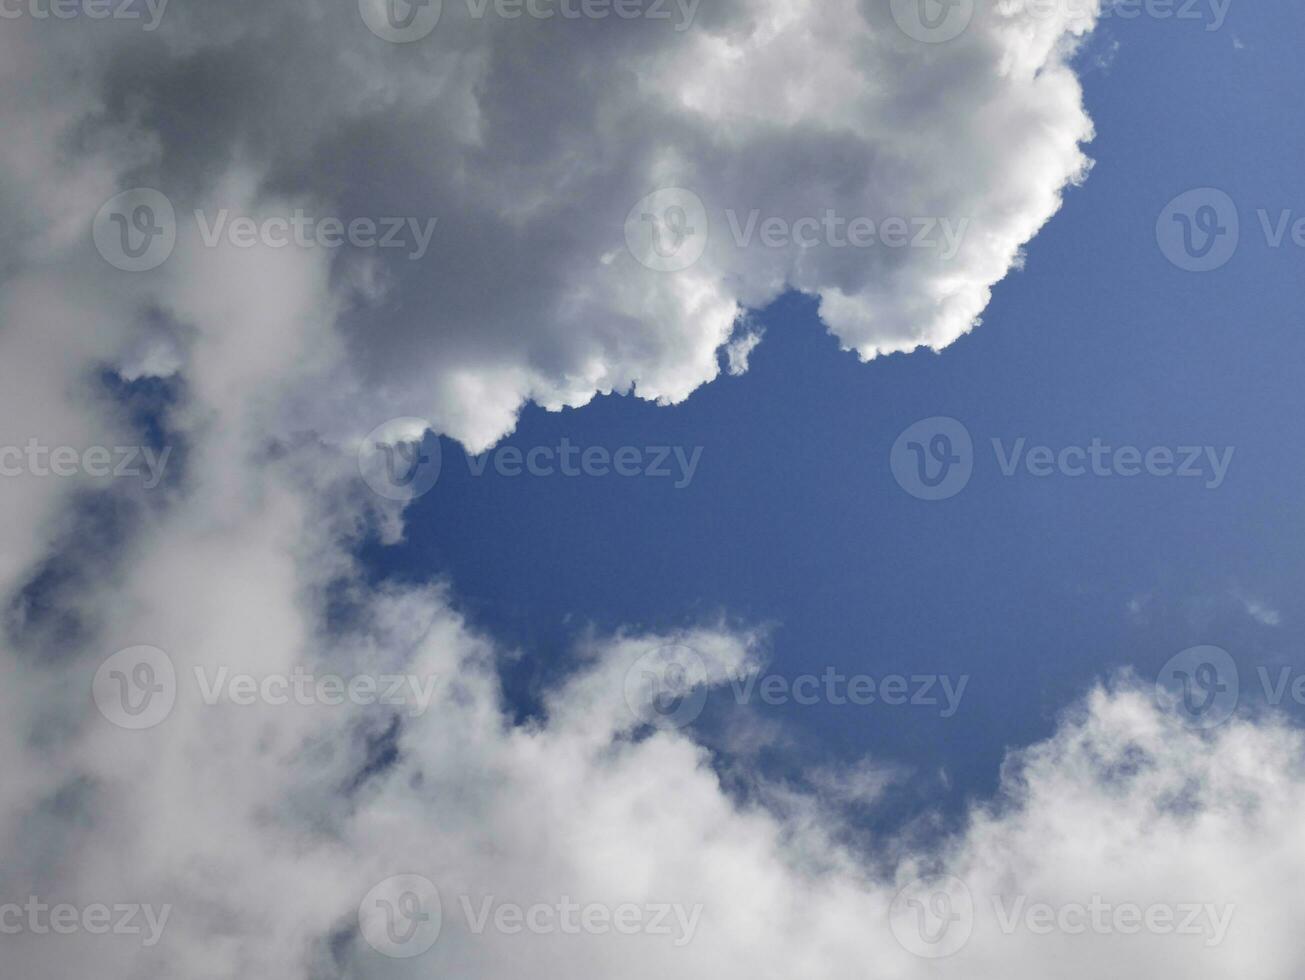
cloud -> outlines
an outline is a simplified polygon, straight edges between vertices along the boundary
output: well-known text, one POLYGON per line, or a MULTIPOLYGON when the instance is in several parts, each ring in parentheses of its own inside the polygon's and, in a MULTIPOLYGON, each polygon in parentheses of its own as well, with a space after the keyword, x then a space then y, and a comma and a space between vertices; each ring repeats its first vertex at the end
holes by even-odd
MULTIPOLYGON (((416 44, 386 44, 348 4, 284 10, 244 0, 218 7, 173 4, 152 32, 124 23, 69 22, 61 35, 30 21, 16 23, 13 61, 61 83, 51 122, 19 111, 19 131, 37 136, 11 149, 65 235, 120 187, 155 187, 173 203, 181 238, 261 212, 260 221, 301 212, 315 230, 329 220, 381 222, 404 222, 393 247, 319 247, 338 307, 331 318, 347 364, 312 383, 309 416, 292 420, 344 439, 393 416, 418 416, 478 451, 509 432, 525 400, 556 409, 614 391, 675 403, 715 377, 739 316, 792 288, 816 295, 828 329, 861 357, 947 345, 975 325, 990 294, 1088 165, 1080 146, 1093 134, 1068 57, 1093 20, 1094 4, 1068 5, 1057 13, 1022 4, 999 4, 943 45, 908 37, 885 4, 847 0, 725 0, 697 11, 688 30, 661 19, 509 19, 473 4, 445 1, 436 29, 416 44), (700 202, 704 222, 684 248, 702 257, 675 271, 644 267, 629 246, 630 233, 674 236, 677 201, 700 202), (62 121, 82 159, 102 155, 71 199, 47 191, 79 159, 55 151, 62 121), (658 190, 670 194, 646 217, 636 205, 658 190), (72 86, 62 76, 73 58, 85 67, 72 86)), ((129 348, 119 356, 136 374, 159 361, 129 348)))
POLYGON ((1278 626, 1281 622, 1281 616, 1279 612, 1263 600, 1240 593, 1234 593, 1235 598, 1241 603, 1247 615, 1262 625, 1271 626, 1278 626))

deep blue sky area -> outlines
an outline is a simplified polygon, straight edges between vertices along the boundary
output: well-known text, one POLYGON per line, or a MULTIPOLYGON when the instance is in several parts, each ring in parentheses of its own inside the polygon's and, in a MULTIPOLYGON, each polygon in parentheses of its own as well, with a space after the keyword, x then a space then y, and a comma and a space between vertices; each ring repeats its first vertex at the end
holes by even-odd
POLYGON ((440 483, 410 509, 407 542, 366 552, 376 572, 412 579, 450 577, 459 603, 476 623, 526 655, 507 675, 509 695, 522 701, 567 665, 567 650, 584 627, 667 629, 717 618, 772 626, 770 670, 790 677, 809 672, 970 674, 969 686, 954 718, 912 706, 753 706, 794 733, 802 767, 870 756, 950 775, 951 800, 991 790, 1004 751, 1049 734, 1055 717, 1096 679, 1127 664, 1149 682, 1170 656, 1197 643, 1224 646, 1248 675, 1260 664, 1305 664, 1300 642, 1305 456, 1300 368, 1305 359, 1305 247, 1266 244, 1256 209, 1305 217, 1305 91, 1298 66, 1305 11, 1297 3, 1234 0, 1221 29, 1207 32, 1203 21, 1110 19, 1079 58, 1089 109, 1097 127, 1092 175, 1027 249, 1027 263, 998 286, 980 328, 948 349, 861 363, 826 334, 808 297, 788 296, 755 317, 767 331, 744 377, 723 377, 671 409, 616 396, 558 415, 529 408, 509 446, 703 446, 693 482, 677 490, 673 479, 470 476, 461 449, 446 442, 440 483), (1002 475, 989 440, 1035 444, 1234 447, 1228 478, 1214 490, 1199 479, 1002 475), (963 421, 975 443, 974 477, 959 495, 939 502, 920 501, 899 487, 889 466, 889 451, 902 429, 932 415, 963 421), (1156 243, 1156 220, 1173 196, 1206 185, 1224 190, 1237 204, 1242 233, 1237 253, 1219 270, 1192 274, 1170 263, 1156 243), (1248 613, 1255 601, 1278 614, 1272 625, 1248 613))

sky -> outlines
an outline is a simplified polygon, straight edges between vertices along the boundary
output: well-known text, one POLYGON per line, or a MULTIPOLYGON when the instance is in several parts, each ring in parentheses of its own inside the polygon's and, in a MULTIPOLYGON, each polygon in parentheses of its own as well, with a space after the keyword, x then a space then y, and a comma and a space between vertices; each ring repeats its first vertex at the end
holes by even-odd
POLYGON ((504 447, 681 447, 686 459, 703 447, 691 480, 672 455, 666 478, 498 474, 492 462, 476 477, 457 444, 444 443, 439 482, 409 508, 405 542, 367 550, 373 573, 420 581, 448 576, 469 616, 511 645, 549 650, 516 666, 511 689, 527 713, 541 680, 568 668, 567 651, 584 629, 635 624, 661 629, 685 616, 725 615, 773 625, 766 672, 970 676, 959 711, 941 719, 944 706, 755 705, 763 716, 803 735, 804 747, 783 762, 793 769, 874 754, 950 780, 927 797, 930 804, 993 792, 1005 750, 1045 737, 1087 686, 1125 667, 1153 680, 1170 656, 1203 643, 1226 647, 1251 676, 1262 663, 1302 668, 1296 609, 1301 511, 1292 488, 1303 479, 1293 422, 1301 412, 1300 248, 1266 244, 1257 212, 1305 218, 1300 133, 1281 124, 1281 107, 1300 100, 1285 45, 1303 15, 1285 7, 1274 12, 1234 10, 1225 22, 1109 19, 1077 58, 1095 128, 1092 174, 1028 248, 1024 266, 999 284, 978 328, 938 354, 893 355, 863 365, 839 350, 810 301, 792 292, 753 316, 765 333, 743 376, 723 378, 674 408, 654 407, 618 394, 561 414, 528 409, 504 447), (1244 239, 1228 265, 1204 274, 1173 267, 1157 245, 1156 220, 1178 194, 1209 185, 1239 201, 1244 239), (1202 477, 1005 475, 993 438, 1008 458, 1020 438, 1029 446, 1199 447, 1202 477), (975 444, 974 476, 955 498, 921 502, 896 483, 889 462, 899 433, 933 416, 962 420, 975 444))
POLYGON ((1305 658, 1301 652, 1301 340, 1305 214, 1296 48, 1305 12, 1285 0, 1019 0, 769 0, 222 3, 0 2, 0 323, 0 766, 0 958, 17 976, 349 980, 431 977, 1008 977, 1298 977, 1305 658))

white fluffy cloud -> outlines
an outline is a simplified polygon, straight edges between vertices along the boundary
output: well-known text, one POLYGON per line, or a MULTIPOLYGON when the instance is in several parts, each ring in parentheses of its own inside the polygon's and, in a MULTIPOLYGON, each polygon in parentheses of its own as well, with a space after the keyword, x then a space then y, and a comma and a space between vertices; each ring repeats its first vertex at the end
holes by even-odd
POLYGON ((545 700, 545 718, 516 725, 500 702, 492 641, 467 628, 445 592, 365 586, 350 553, 368 521, 396 529, 402 510, 361 486, 347 448, 385 417, 414 414, 477 449, 509 432, 525 399, 555 408, 616 389, 674 402, 728 366, 741 370, 756 340, 739 315, 792 287, 817 294, 828 327, 862 355, 946 344, 965 331, 1084 164, 1080 144, 1091 132, 1065 51, 1091 21, 1000 3, 946 44, 919 43, 898 29, 887 3, 726 0, 699 10, 691 31, 650 22, 474 19, 452 0, 428 39, 397 47, 372 36, 351 6, 173 3, 155 33, 128 22, 15 20, 0 35, 1 213, 0 442, 76 448, 151 440, 100 378, 167 376, 172 399, 152 414, 178 452, 162 487, 81 476, 6 476, 0 584, 7 602, 0 701, 0 903, 170 907, 159 937, 42 932, 24 913, 0 912, 0 954, 15 976, 123 978, 537 976, 1151 976, 1160 964, 1190 977, 1289 977, 1299 970, 1288 896, 1301 871, 1299 735, 1268 723, 1233 722, 1212 734, 1189 733, 1126 682, 1097 693, 1046 742, 1013 756, 1000 800, 975 810, 963 830, 926 848, 889 840, 851 849, 841 808, 890 792, 894 773, 871 760, 842 779, 822 769, 810 793, 771 787, 768 806, 730 796, 691 731, 639 726, 626 697, 631 665, 671 641, 700 650, 708 684, 757 653, 760 636, 721 627, 597 639, 545 700), (1002 932, 992 902, 1236 905, 1216 947, 1203 936, 1002 932), (422 262, 380 249, 206 245, 207 228, 225 208, 229 217, 438 218, 422 262), (946 218, 967 228, 953 257, 909 247, 736 246, 730 225, 757 211, 796 234, 800 218, 946 218), (123 273, 96 255, 88 232, 102 202, 133 185, 163 190, 179 216, 174 253, 151 272, 123 273), (206 685, 297 674, 415 678, 434 699, 424 712, 372 704, 204 703, 206 685), (893 931, 893 898, 913 877, 943 873, 964 882, 976 910, 968 943, 947 961, 921 959, 893 931), (698 262, 675 273, 644 268, 626 246, 626 216, 646 193, 667 186, 693 190, 711 226, 698 262), (140 732, 112 725, 89 695, 108 654, 141 644, 165 651, 179 686, 168 716, 140 732), (421 957, 384 957, 357 912, 374 886, 399 873, 427 877, 443 898, 442 934, 421 957), (670 932, 511 933, 493 925, 496 905, 566 903, 642 923, 666 906, 670 932))
POLYGON ((393 247, 329 249, 336 330, 348 353, 348 370, 313 388, 312 425, 354 435, 359 417, 421 416, 478 451, 510 430, 524 400, 561 408, 616 390, 673 403, 714 378, 741 313, 793 288, 819 296, 822 318, 844 345, 863 356, 947 345, 973 326, 998 282, 1088 164, 1080 146, 1092 132, 1067 55, 1092 22, 1093 4, 985 6, 961 35, 938 45, 915 40, 900 28, 887 1, 719 0, 668 19, 507 19, 463 0, 447 0, 435 31, 415 44, 389 44, 368 31, 352 4, 275 8, 256 2, 168 5, 156 32, 116 21, 13 22, 12 61, 58 95, 13 115, 24 141, 8 150, 48 207, 30 222, 79 233, 88 203, 105 201, 118 183, 158 188, 175 204, 179 237, 195 237, 225 209, 232 222, 262 204, 265 218, 302 208, 309 219, 412 219, 393 247), (646 235, 636 203, 667 188, 680 188, 653 210, 669 249, 684 226, 664 209, 680 200, 701 201, 702 218, 668 272, 644 267, 627 246, 627 217, 646 235), (72 194, 50 192, 91 150, 103 154, 72 194))

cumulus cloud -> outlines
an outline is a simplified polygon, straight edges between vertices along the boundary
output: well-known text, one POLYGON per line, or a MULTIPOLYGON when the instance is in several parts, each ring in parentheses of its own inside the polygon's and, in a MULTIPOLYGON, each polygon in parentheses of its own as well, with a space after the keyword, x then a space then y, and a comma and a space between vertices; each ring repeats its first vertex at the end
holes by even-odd
MULTIPOLYGON (((363 533, 401 528, 402 503, 369 492, 350 453, 385 418, 412 415, 477 450, 508 433, 526 399, 557 408, 615 390, 670 403, 745 361, 756 341, 739 317, 793 287, 817 295, 828 328, 861 356, 945 345, 973 326, 989 294, 1086 166, 1080 145, 1092 132, 1067 55, 1092 18, 1002 2, 942 44, 911 38, 886 3, 727 0, 699 9, 689 31, 654 21, 481 19, 451 1, 428 38, 397 46, 372 34, 351 5, 174 4, 152 32, 128 21, 15 19, 0 36, 1 123, 0 232, 0 440, 7 446, 175 446, 159 486, 29 470, 5 480, 0 585, 6 598, 0 714, 0 902, 5 968, 21 976, 135 978, 498 976, 1086 975, 1290 976, 1300 969, 1286 895, 1301 872, 1299 734, 1269 722, 1233 721, 1213 732, 1191 733, 1128 680, 1094 693, 1046 742, 1012 755, 999 798, 975 807, 963 830, 926 848, 892 838, 849 844, 846 808, 874 806, 898 775, 879 762, 742 798, 723 787, 713 753, 665 717, 761 655, 762 633, 713 624, 666 635, 623 633, 593 640, 526 723, 504 706, 495 665, 506 653, 459 618, 451 591, 367 583, 352 555, 363 533), (1235 904, 1220 933, 1038 932, 1010 903, 1235 904), (104 202, 135 186, 159 190, 176 210, 175 242, 153 269, 130 273, 97 252, 90 229, 104 202), (690 213, 635 208, 663 187, 692 192, 706 218, 700 256, 682 269, 647 267, 649 235, 680 234, 690 213), (910 883, 939 875, 974 909, 964 943, 943 961, 919 956, 921 914, 949 910, 910 883), (136 931, 52 928, 29 903, 137 907, 136 931), (402 221, 404 250, 319 238, 328 218, 402 221), (664 678, 666 648, 696 654, 664 712, 641 713, 644 673, 664 678), (889 244, 888 219, 934 219, 935 248, 889 244), (875 221, 874 245, 834 246, 828 212, 847 236, 857 217, 875 221), (301 216, 316 228, 306 241, 276 242, 301 216), (438 936, 430 897, 401 874, 428 880, 441 899, 438 936), (551 922, 550 929, 514 928, 514 908, 551 922), (575 905, 578 933, 559 926, 575 905)), ((124 235, 160 218, 131 206, 117 215, 124 235)))
MULTIPOLYGON (((1093 132, 1067 57, 1094 19, 1095 4, 996 4, 943 44, 907 34, 889 3, 850 0, 721 0, 672 19, 504 18, 496 5, 445 2, 435 30, 414 44, 390 44, 368 31, 353 4, 280 8, 239 0, 219 5, 171 4, 153 32, 127 21, 14 22, 11 63, 46 80, 57 95, 14 115, 28 139, 9 151, 47 205, 27 222, 69 240, 93 204, 130 185, 156 188, 173 203, 181 239, 264 210, 261 220, 300 211, 314 229, 329 219, 406 222, 387 247, 328 248, 335 331, 347 355, 348 367, 313 386, 312 426, 354 436, 358 417, 418 416, 477 451, 509 432, 524 400, 558 409, 613 390, 673 403, 715 377, 739 315, 791 288, 814 294, 827 327, 861 356, 947 345, 974 325, 1000 279, 1088 165, 1080 146, 1093 132), (687 233, 671 262, 640 263, 643 235, 671 249, 687 233), (62 77, 73 59, 84 66, 75 80, 62 77), (73 161, 84 171, 67 194, 73 161)), ((159 360, 124 351, 121 356, 137 372, 159 360)))

